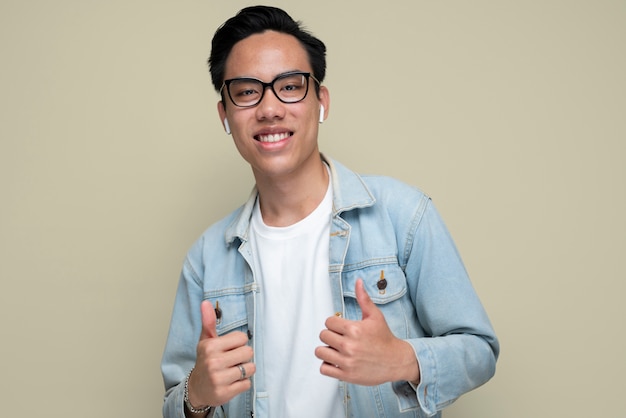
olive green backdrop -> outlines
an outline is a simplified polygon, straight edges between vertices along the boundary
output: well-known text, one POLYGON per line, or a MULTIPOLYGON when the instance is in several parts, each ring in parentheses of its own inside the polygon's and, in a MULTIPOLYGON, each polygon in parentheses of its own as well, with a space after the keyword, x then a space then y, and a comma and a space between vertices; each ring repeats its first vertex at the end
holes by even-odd
MULTIPOLYGON (((320 140, 322 150, 360 172, 388 174, 420 187, 432 196, 457 242, 476 287, 502 340, 502 353, 494 380, 450 406, 446 418, 626 417, 623 393, 626 368, 625 308, 626 198, 626 2, 617 0, 445 1, 283 1, 276 1, 326 42, 332 106, 320 140)), ((41 415, 49 417, 159 417, 163 390, 159 365, 180 268, 187 249, 206 227, 243 202, 252 186, 252 176, 221 127, 205 61, 213 31, 248 1, 74 0, 40 1, 1 0, 0 5, 0 401, 3 416, 41 415)))

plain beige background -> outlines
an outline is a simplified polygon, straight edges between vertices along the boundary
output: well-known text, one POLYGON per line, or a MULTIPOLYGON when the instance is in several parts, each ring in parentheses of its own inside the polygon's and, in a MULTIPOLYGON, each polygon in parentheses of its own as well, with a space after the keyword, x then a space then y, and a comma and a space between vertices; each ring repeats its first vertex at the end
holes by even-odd
MULTIPOLYGON (((439 1, 283 1, 276 1, 326 42, 328 49, 328 84, 332 100, 330 116, 321 129, 321 149, 359 172, 390 174, 429 192, 447 222, 502 342, 502 353, 495 379, 449 407, 446 418, 624 417, 625 332, 626 174, 626 4, 623 0, 439 1)), ((49 417, 159 417, 163 393, 159 365, 180 268, 187 249, 206 227, 244 201, 253 179, 220 125, 215 108, 218 95, 212 90, 205 62, 213 33, 219 24, 249 2, 128 0, 100 1, 67 0, 47 1, 1 0, 0 5, 0 310, 2 337, 0 347, 2 416, 42 415, 49 417)))

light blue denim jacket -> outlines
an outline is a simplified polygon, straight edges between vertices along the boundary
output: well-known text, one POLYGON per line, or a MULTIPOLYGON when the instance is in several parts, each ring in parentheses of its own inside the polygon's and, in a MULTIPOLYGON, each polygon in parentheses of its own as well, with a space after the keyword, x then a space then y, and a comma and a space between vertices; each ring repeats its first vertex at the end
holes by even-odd
MULTIPOLYGON (((354 295, 355 281, 362 277, 370 297, 382 311, 393 333, 413 345, 420 366, 421 380, 417 388, 406 382, 396 382, 370 387, 338 382, 347 417, 440 417, 439 411, 463 394, 487 382, 494 374, 499 345, 489 320, 471 284, 453 241, 429 198, 418 190, 391 178, 379 176, 360 176, 334 161, 325 159, 330 168, 333 185, 333 208, 331 224, 329 276, 332 286, 335 309, 348 319, 361 319, 361 312, 354 295), (384 293, 376 287, 382 271, 387 282, 384 293)), ((219 335, 238 330, 248 334, 256 358, 262 358, 263 345, 261 327, 281 324, 265 324, 254 319, 263 316, 257 301, 262 290, 256 281, 251 267, 254 259, 248 241, 250 219, 256 196, 255 190, 247 203, 208 229, 190 250, 183 266, 167 341, 162 361, 162 371, 166 390, 163 414, 166 418, 184 418, 183 388, 186 375, 195 364, 196 348, 201 328, 200 306, 202 299, 209 299, 215 305, 218 301, 223 315, 216 328, 219 335)), ((257 371, 252 380, 252 388, 214 411, 215 416, 268 418, 268 403, 263 370, 257 363, 257 371)))

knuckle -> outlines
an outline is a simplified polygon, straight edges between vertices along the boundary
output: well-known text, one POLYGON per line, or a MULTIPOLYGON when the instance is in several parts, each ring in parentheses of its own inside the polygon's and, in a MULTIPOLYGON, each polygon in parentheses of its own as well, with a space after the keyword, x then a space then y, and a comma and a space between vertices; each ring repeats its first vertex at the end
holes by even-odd
POLYGON ((361 333, 361 328, 359 323, 354 322, 347 325, 347 334, 354 338, 357 338, 361 336, 362 332, 361 333))
POLYGON ((340 343, 339 351, 348 356, 353 356, 355 353, 356 349, 355 345, 352 341, 346 340, 340 343))
POLYGON ((207 358, 205 361, 206 367, 207 365, 208 370, 218 370, 223 367, 222 366, 223 360, 219 357, 210 357, 212 358, 207 358))

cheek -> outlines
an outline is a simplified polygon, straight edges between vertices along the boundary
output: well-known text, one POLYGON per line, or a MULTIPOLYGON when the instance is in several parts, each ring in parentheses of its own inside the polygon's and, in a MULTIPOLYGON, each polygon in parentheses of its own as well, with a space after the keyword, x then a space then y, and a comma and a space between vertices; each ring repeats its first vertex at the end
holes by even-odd
POLYGON ((318 106, 307 106, 307 109, 302 109, 298 116, 303 122, 303 124, 311 125, 312 124, 318 124, 319 120, 320 111, 318 106))
POLYGON ((254 115, 247 115, 240 112, 231 112, 227 117, 232 133, 237 133, 239 137, 246 133, 248 125, 250 120, 254 118, 254 115))

